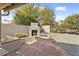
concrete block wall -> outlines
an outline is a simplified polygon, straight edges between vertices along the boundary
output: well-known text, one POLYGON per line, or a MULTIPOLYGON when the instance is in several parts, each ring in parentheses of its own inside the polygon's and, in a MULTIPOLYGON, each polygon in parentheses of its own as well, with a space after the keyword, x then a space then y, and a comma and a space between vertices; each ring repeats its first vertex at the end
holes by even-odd
POLYGON ((19 25, 7 24, 1 24, 1 36, 3 37, 7 35, 14 35, 14 34, 19 32, 22 33, 20 32, 25 33, 29 34, 29 26, 19 25))

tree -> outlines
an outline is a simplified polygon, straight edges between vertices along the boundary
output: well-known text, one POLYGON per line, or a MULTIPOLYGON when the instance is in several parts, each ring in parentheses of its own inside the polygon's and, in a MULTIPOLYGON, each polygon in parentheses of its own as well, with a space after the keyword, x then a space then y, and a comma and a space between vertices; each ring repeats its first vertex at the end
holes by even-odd
POLYGON ((47 8, 43 8, 40 13, 41 14, 39 14, 41 19, 39 21, 40 25, 50 25, 50 31, 52 32, 55 20, 54 22, 55 18, 55 16, 54 11, 47 8))
POLYGON ((75 30, 79 30, 79 14, 75 14, 71 16, 70 16, 65 19, 65 23, 66 23, 68 28, 71 29, 75 30))
POLYGON ((63 26, 60 28, 63 28, 66 32, 67 30, 71 31, 71 30, 75 31, 79 31, 79 14, 76 14, 69 16, 65 18, 65 19, 61 24, 60 26, 63 26))
POLYGON ((38 11, 38 7, 34 7, 34 5, 27 5, 29 6, 25 6, 20 8, 16 10, 15 9, 15 13, 14 20, 16 24, 25 25, 30 25, 31 22, 37 22, 36 19, 38 11))
POLYGON ((14 19, 16 24, 26 25, 30 25, 31 22, 37 22, 41 25, 48 24, 52 24, 54 20, 54 11, 50 10, 51 9, 45 8, 41 9, 39 6, 35 6, 33 3, 32 5, 28 5, 23 7, 16 10, 15 13, 14 19))
POLYGON ((44 25, 49 24, 49 25, 53 24, 55 18, 54 11, 47 8, 43 8, 40 13, 41 20, 39 21, 41 25, 44 25))

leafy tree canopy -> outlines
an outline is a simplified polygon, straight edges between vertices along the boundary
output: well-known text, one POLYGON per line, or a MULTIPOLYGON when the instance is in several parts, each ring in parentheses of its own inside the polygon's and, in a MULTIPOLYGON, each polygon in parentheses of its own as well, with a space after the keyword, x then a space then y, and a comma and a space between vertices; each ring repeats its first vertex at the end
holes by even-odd
POLYGON ((59 25, 59 30, 61 27, 62 31, 66 31, 70 30, 68 31, 74 30, 75 31, 79 31, 79 14, 73 14, 73 15, 66 17, 64 21, 59 25))
POLYGON ((54 11, 47 8, 42 8, 42 9, 38 6, 36 6, 33 4, 31 5, 24 6, 16 10, 15 9, 15 13, 14 20, 16 24, 25 25, 30 25, 31 22, 37 22, 41 25, 48 24, 52 24, 54 20, 55 16, 54 18, 54 11))

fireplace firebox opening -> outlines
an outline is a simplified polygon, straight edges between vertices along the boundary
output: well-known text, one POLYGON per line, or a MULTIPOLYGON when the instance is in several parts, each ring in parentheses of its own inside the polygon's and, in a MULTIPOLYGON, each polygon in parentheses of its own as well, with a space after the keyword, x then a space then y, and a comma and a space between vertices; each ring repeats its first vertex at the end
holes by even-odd
POLYGON ((37 35, 37 30, 32 30, 32 36, 33 36, 37 35))

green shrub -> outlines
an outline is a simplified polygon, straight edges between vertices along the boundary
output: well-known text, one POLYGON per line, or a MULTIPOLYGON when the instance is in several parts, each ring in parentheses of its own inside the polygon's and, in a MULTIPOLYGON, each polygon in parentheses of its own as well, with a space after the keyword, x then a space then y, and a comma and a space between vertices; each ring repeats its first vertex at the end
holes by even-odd
POLYGON ((24 33, 16 33, 15 36, 19 38, 28 37, 28 34, 24 33))

